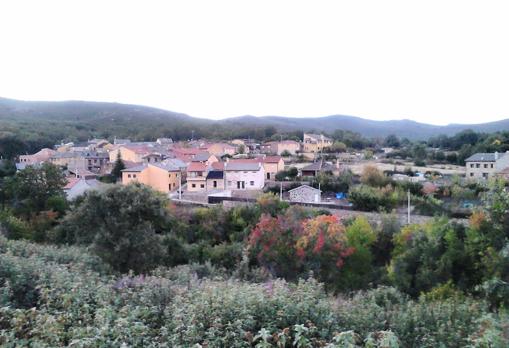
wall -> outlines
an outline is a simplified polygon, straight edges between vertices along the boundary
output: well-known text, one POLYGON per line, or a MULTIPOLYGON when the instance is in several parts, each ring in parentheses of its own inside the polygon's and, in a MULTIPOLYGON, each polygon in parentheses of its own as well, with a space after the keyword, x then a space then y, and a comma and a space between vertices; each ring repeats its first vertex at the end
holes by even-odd
POLYGON ((245 190, 259 190, 264 188, 265 182, 265 172, 262 167, 257 171, 225 171, 226 190, 227 189, 237 190, 237 181, 245 181, 245 190), (250 181, 254 181, 254 185, 250 185, 250 181), (229 182, 232 182, 230 187, 229 182))

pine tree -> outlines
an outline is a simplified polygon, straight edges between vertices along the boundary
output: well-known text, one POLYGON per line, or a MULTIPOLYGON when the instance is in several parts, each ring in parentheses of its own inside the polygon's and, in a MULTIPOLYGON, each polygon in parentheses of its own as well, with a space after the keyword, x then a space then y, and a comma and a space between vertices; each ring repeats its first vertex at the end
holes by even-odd
POLYGON ((117 154, 117 158, 115 162, 114 166, 112 170, 111 175, 118 179, 119 178, 121 178, 122 170, 125 169, 125 165, 121 158, 121 155, 119 151, 117 154))

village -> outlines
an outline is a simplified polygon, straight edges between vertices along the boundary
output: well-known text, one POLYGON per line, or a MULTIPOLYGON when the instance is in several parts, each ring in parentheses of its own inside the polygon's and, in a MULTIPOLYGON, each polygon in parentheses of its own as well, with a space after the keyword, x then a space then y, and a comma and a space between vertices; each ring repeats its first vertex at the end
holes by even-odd
MULTIPOLYGON (((175 142, 168 138, 161 138, 151 142, 139 142, 116 138, 111 142, 105 139, 93 139, 83 143, 64 143, 55 145, 53 149, 45 148, 32 155, 20 155, 16 165, 17 170, 22 170, 28 166, 39 166, 46 161, 58 166, 66 173, 67 183, 64 189, 68 199, 72 200, 88 190, 97 189, 115 182, 125 185, 136 182, 146 185, 168 196, 171 200, 199 204, 219 203, 223 201, 253 201, 264 192, 272 192, 285 201, 342 209, 377 210, 376 206, 368 209, 350 199, 348 191, 370 167, 390 177, 393 183, 402 183, 404 188, 411 190, 407 185, 418 184, 421 190, 436 193, 442 187, 462 182, 461 187, 466 190, 468 185, 486 182, 491 178, 509 176, 509 157, 502 153, 483 153, 475 154, 466 159, 466 166, 450 165, 415 166, 411 163, 389 160, 387 155, 395 150, 389 147, 381 148, 372 155, 362 151, 331 151, 334 140, 322 134, 303 133, 303 141, 285 140, 258 143, 251 139, 237 139, 221 142, 212 142, 204 139, 175 142), (330 182, 339 181, 350 181, 343 185, 331 185, 330 182)), ((456 206, 459 210, 471 209, 476 202, 467 193, 457 199, 456 206)))

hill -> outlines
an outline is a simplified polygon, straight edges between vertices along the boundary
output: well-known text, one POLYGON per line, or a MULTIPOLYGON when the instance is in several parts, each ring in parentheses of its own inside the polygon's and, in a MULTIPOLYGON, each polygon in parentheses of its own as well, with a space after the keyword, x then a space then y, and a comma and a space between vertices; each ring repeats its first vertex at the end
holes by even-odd
POLYGON ((138 140, 149 140, 158 137, 171 137, 177 139, 186 139, 200 136, 214 138, 243 137, 253 137, 262 138, 270 136, 279 130, 286 131, 320 131, 331 132, 337 129, 353 131, 367 137, 384 137, 391 134, 412 139, 424 139, 440 134, 452 135, 466 129, 473 129, 480 132, 492 132, 509 129, 509 119, 488 123, 471 125, 467 124, 453 124, 445 126, 438 126, 407 120, 398 120, 376 121, 353 116, 337 115, 321 117, 305 117, 301 118, 273 116, 258 117, 252 116, 244 116, 229 118, 217 121, 189 116, 185 114, 144 106, 117 103, 74 101, 53 102, 27 101, 0 98, 0 129, 4 132, 13 133, 28 141, 52 143, 56 141, 78 141, 93 137, 128 137, 138 140))
POLYGON ((359 133, 366 137, 384 137, 391 134, 412 139, 425 139, 439 134, 452 135, 467 129, 472 129, 479 132, 485 132, 489 133, 504 130, 509 130, 509 119, 494 122, 479 124, 452 124, 444 126, 440 126, 422 123, 410 120, 395 120, 379 121, 366 119, 358 117, 341 115, 331 115, 333 116, 299 118, 293 117, 267 116, 263 117, 245 116, 229 118, 219 122, 236 125, 245 124, 273 126, 278 129, 295 130, 314 130, 328 132, 338 129, 347 130, 359 133))

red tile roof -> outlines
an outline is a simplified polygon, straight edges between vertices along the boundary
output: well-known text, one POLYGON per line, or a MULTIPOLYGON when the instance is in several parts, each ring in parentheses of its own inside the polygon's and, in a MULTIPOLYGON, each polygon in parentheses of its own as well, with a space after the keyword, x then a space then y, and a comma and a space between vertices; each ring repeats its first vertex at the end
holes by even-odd
POLYGON ((263 162, 268 163, 279 163, 280 159, 281 161, 281 156, 268 156, 263 159, 263 162))
POLYGON ((187 168, 188 173, 189 172, 204 172, 207 170, 207 166, 203 163, 199 162, 191 162, 187 168))

